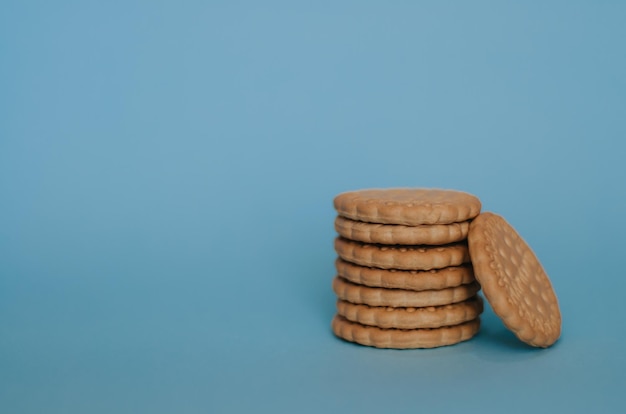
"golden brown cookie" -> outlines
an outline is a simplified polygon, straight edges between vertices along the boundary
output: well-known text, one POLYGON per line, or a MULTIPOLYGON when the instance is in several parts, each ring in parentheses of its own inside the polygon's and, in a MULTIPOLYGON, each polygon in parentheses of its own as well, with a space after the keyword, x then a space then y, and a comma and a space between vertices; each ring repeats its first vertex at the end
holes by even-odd
POLYGON ((341 300, 337 300, 337 313, 349 320, 363 325, 376 326, 382 328, 410 329, 427 328, 434 328, 459 324, 477 318, 483 311, 482 299, 476 295, 466 300, 450 305, 423 307, 419 308, 411 307, 373 307, 368 305, 356 304, 341 300))
POLYGON ((336 258, 335 265, 338 275, 356 284, 392 289, 421 290, 433 290, 459 286, 475 281, 471 265, 467 264, 459 266, 452 266, 440 269, 432 269, 427 271, 409 270, 384 269, 372 268, 358 265, 347 262, 340 258, 336 258))
POLYGON ((342 236, 348 239, 368 243, 373 243, 393 245, 438 245, 447 244, 463 240, 467 237, 469 226, 469 221, 457 223, 447 224, 422 225, 412 226, 371 223, 351 220, 344 217, 338 216, 335 221, 335 229, 342 236))
POLYGON ((469 247, 475 275, 482 286, 486 298, 495 312, 509 329, 514 332, 519 339, 533 346, 546 347, 551 345, 559 338, 561 330, 561 316, 557 299, 549 279, 540 263, 531 249, 512 227, 500 216, 490 213, 484 213, 477 217, 470 226, 469 239, 469 247))
POLYGON ((427 224, 447 224, 466 221, 480 214, 481 204, 478 198, 468 193, 452 190, 413 188, 393 188, 391 189, 369 189, 342 193, 335 197, 334 206, 339 215, 353 220, 373 223, 394 224, 413 226, 427 224))
POLYGON ((339 256, 346 261, 364 266, 386 269, 421 270, 439 269, 451 266, 457 266, 470 261, 469 252, 466 243, 462 242, 440 246, 390 246, 361 243, 338 237, 335 241, 335 249, 339 256))
POLYGON ((389 289, 369 287, 352 283, 340 277, 334 277, 332 288, 339 299, 358 304, 364 304, 372 306, 407 307, 420 307, 445 305, 463 301, 473 296, 480 290, 480 286, 476 282, 451 288, 436 290, 415 291, 399 289, 389 289))
POLYGON ((406 349, 415 348, 431 348, 455 344, 472 338, 480 329, 480 318, 457 325, 438 328, 412 329, 408 330, 400 329, 387 329, 363 325, 349 321, 342 316, 336 314, 332 322, 332 330, 336 336, 345 340, 363 345, 384 348, 406 349))

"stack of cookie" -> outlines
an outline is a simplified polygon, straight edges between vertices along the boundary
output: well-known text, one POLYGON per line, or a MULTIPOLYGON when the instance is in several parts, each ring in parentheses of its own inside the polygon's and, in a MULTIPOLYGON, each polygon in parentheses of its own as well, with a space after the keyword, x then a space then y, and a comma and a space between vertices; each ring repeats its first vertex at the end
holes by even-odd
POLYGON ((333 282, 333 289, 338 296, 337 313, 332 322, 332 329, 339 338, 365 345, 383 348, 429 348, 453 344, 470 339, 479 331, 483 302, 476 294, 480 288, 474 277, 467 244, 467 237, 471 220, 480 213, 481 203, 475 196, 458 191, 427 189, 375 189, 349 192, 338 195, 333 202, 338 213, 334 226, 340 236, 335 240, 335 249, 339 256, 336 262, 337 275, 333 282))

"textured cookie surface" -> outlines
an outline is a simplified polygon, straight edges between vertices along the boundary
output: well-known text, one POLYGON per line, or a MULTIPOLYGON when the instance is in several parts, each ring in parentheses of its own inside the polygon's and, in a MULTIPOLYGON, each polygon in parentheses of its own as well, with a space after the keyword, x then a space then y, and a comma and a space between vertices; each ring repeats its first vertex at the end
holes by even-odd
POLYGON ((341 315, 335 315, 332 322, 332 330, 336 336, 345 340, 363 345, 384 348, 406 349, 415 348, 431 348, 455 344, 469 339, 477 333, 480 327, 480 322, 479 318, 458 325, 429 329, 412 329, 408 330, 398 329, 387 329, 363 325, 349 321, 341 315))
POLYGON ((335 221, 335 229, 342 236, 348 239, 369 243, 387 244, 392 245, 398 244, 403 245, 438 245, 451 243, 463 240, 467 237, 469 226, 469 221, 457 223, 409 226, 402 225, 370 223, 353 220, 338 216, 335 221))
POLYGON ((387 269, 422 270, 439 269, 451 266, 457 266, 470 261, 468 247, 464 242, 438 246, 391 246, 361 243, 338 237, 335 241, 335 249, 339 256, 346 261, 363 266, 387 269))
POLYGON ((432 269, 427 271, 411 270, 381 269, 362 266, 350 263, 339 258, 335 261, 335 265, 338 275, 356 284, 392 289, 421 290, 432 290, 448 288, 468 284, 476 280, 470 265, 453 266, 440 269, 432 269))
POLYGON ((482 286, 486 298, 495 312, 509 329, 522 341, 537 347, 546 347, 551 345, 559 338, 561 330, 561 316, 557 299, 549 279, 540 263, 531 249, 512 227, 500 216, 490 213, 484 213, 477 217, 470 226, 469 245, 475 275, 482 286))
POLYGON ((376 288, 355 284, 340 277, 334 277, 332 288, 339 299, 358 304, 364 304, 372 306, 399 307, 422 307, 446 305, 463 301, 473 296, 479 291, 480 287, 476 282, 456 287, 437 290, 413 291, 409 290, 376 288))
POLYGON ((481 204, 478 198, 468 193, 452 190, 409 188, 395 188, 391 189, 369 189, 342 193, 335 197, 334 206, 339 215, 353 220, 373 223, 396 224, 412 226, 427 224, 447 224, 469 220, 478 215, 481 208, 481 204))
POLYGON ((483 302, 477 295, 467 300, 454 304, 432 307, 404 307, 400 308, 388 307, 373 307, 368 305, 356 304, 341 300, 337 300, 337 313, 349 320, 363 325, 376 326, 382 328, 411 329, 424 328, 434 328, 459 324, 477 318, 483 311, 483 302))

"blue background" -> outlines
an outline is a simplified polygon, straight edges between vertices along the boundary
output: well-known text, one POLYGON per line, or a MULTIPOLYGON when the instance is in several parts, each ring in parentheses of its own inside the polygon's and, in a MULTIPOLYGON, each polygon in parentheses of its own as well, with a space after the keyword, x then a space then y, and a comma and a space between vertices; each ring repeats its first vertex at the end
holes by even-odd
POLYGON ((626 327, 624 258, 626 154, 626 8, 623 2, 391 2, 319 2, 4 1, 0 7, 0 411, 4 413, 87 413, 381 412, 528 411, 619 412, 626 403, 626 327), (329 331, 335 300, 331 287, 334 270, 332 197, 345 190, 393 186, 455 188, 480 196, 484 210, 502 214, 532 246, 553 281, 563 313, 563 337, 552 349, 536 350, 521 344, 487 308, 480 335, 465 344, 432 350, 379 350, 341 342, 329 331))

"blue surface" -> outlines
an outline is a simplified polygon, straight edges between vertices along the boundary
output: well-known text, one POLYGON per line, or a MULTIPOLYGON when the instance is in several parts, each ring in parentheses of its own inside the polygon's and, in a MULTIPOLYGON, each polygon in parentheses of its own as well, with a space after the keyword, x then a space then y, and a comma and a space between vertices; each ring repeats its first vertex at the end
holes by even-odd
POLYGON ((618 2, 556 2, 519 5, 510 3, 316 2, 50 2, 6 1, 0 5, 0 413, 64 413, 409 412, 448 413, 466 409, 488 412, 623 412, 626 398, 624 233, 626 204, 626 55, 624 51, 626 7, 618 2), (342 190, 390 186, 451 187, 479 195, 485 210, 503 214, 532 246, 553 281, 563 311, 563 337, 552 349, 535 351, 518 342, 487 308, 481 333, 469 343, 433 350, 394 351, 355 346, 332 337, 329 325, 334 311, 332 198, 342 190))

